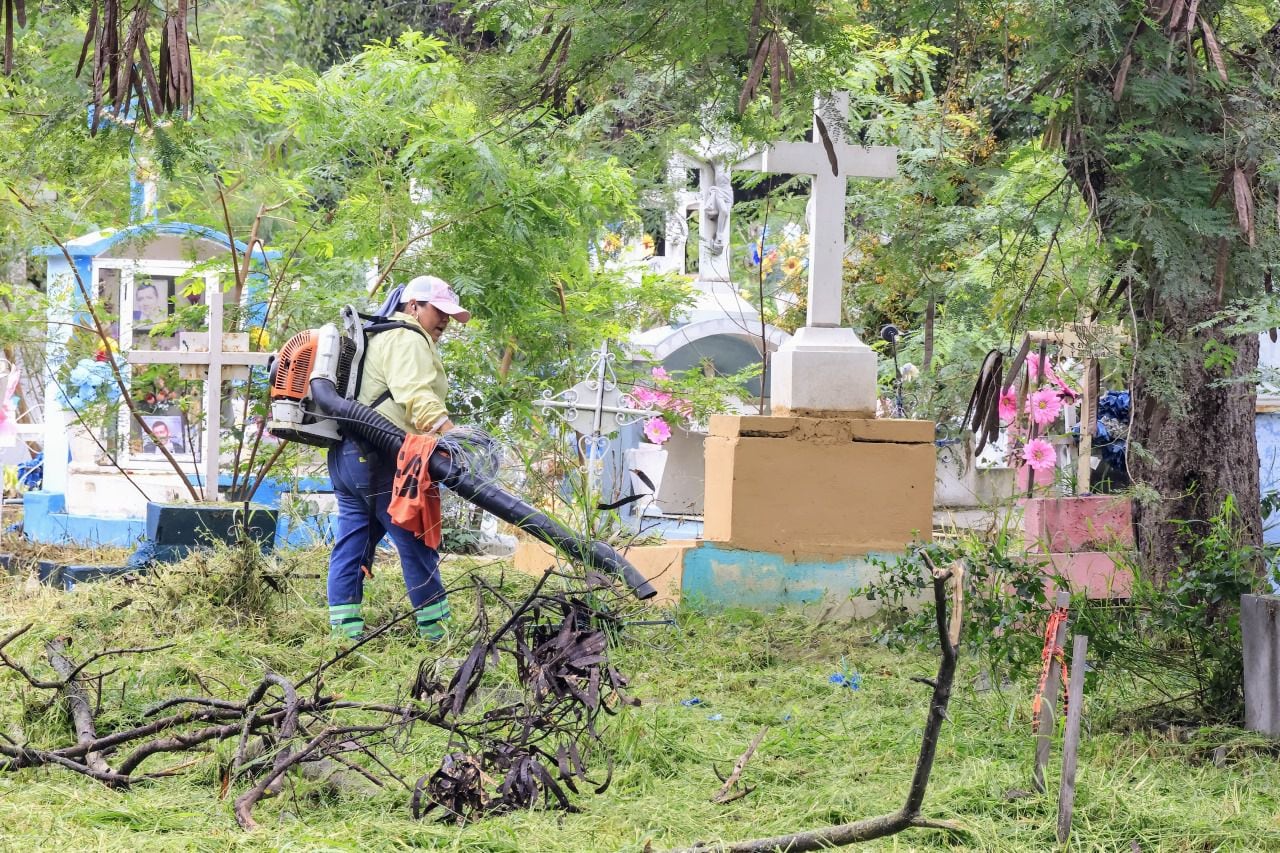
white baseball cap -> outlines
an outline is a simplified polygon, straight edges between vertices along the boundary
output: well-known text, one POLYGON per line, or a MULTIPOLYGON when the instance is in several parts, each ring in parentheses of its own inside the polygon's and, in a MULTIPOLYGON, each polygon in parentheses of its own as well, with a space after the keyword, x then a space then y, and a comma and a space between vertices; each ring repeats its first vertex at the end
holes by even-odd
POLYGON ((430 304, 459 322, 464 324, 469 321, 471 314, 461 306, 458 296, 448 283, 439 277, 427 275, 413 278, 405 285, 400 298, 402 305, 410 301, 430 304))

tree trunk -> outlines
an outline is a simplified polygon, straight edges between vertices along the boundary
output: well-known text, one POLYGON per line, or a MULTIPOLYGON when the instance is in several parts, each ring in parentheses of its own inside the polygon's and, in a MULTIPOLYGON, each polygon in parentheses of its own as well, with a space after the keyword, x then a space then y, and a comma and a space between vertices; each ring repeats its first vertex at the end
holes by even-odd
MULTIPOLYGON (((1134 408, 1128 465, 1136 483, 1154 490, 1153 499, 1134 501, 1135 533, 1142 564, 1149 579, 1162 584, 1207 530, 1208 520, 1220 511, 1227 496, 1234 496, 1239 512, 1241 545, 1261 545, 1260 466, 1255 430, 1256 385, 1253 376, 1259 361, 1259 340, 1254 334, 1227 336, 1219 328, 1195 329, 1219 310, 1211 285, 1204 283, 1195 297, 1148 299, 1139 309, 1139 366, 1133 389, 1134 408), (1214 357, 1233 352, 1235 361, 1225 365, 1214 357)), ((1156 292, 1170 293, 1176 288, 1163 281, 1156 292)))

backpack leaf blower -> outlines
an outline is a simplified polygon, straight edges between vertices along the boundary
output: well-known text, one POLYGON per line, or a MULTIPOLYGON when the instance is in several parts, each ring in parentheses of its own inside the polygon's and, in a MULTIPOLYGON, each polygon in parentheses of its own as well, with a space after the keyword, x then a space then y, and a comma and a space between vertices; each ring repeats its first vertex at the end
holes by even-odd
MULTIPOLYGON (((385 318, 360 314, 349 306, 342 311, 344 333, 333 324, 299 333, 286 342, 269 366, 271 415, 267 428, 277 438, 323 447, 337 445, 344 433, 395 459, 407 434, 388 419, 354 399, 359 380, 366 336, 383 330, 379 326, 388 324, 385 318)), ((473 475, 463 461, 439 446, 427 460, 431 479, 482 509, 514 525, 585 566, 621 576, 641 601, 656 596, 656 588, 611 545, 578 537, 554 519, 499 487, 494 481, 473 475)))

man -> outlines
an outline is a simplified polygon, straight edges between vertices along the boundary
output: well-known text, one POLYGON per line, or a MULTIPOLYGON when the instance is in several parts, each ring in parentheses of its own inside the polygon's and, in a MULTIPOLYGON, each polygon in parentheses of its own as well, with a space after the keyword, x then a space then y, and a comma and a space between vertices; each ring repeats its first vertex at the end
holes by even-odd
MULTIPOLYGON (((338 504, 337 539, 330 561, 328 579, 330 626, 336 636, 357 637, 364 629, 361 607, 364 580, 371 568, 374 549, 385 533, 390 535, 401 560, 403 577, 422 637, 441 639, 450 610, 438 569, 438 552, 413 534, 391 523, 388 511, 397 460, 372 453, 349 436, 329 451, 328 465, 338 504)), ((398 310, 390 317, 409 326, 382 332, 369 337, 357 399, 411 434, 441 434, 454 428, 445 405, 448 388, 447 378, 436 344, 452 319, 465 324, 471 318, 449 285, 435 276, 413 278, 400 293, 398 310)))
POLYGON ((169 428, 167 423, 162 420, 154 420, 150 425, 151 434, 154 436, 154 443, 149 442, 144 444, 143 452, 152 453, 158 453, 160 447, 171 449, 169 446, 169 428))
POLYGON ((185 452, 185 447, 182 441, 181 433, 174 435, 168 419, 156 419, 150 423, 151 434, 155 436, 155 444, 149 441, 144 442, 143 453, 159 453, 159 447, 163 447, 173 453, 180 454, 185 452))
POLYGON ((158 289, 154 283, 139 285, 135 292, 135 306, 134 311, 135 329, 149 328, 156 323, 165 321, 168 315, 167 306, 158 289))

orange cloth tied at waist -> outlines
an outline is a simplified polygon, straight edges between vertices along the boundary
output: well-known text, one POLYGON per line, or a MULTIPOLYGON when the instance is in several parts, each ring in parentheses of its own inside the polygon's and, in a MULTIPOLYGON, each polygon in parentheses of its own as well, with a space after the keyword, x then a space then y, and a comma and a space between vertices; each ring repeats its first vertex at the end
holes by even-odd
POLYGON ((442 536, 442 520, 441 501, 438 486, 432 482, 428 466, 428 459, 436 446, 439 436, 410 434, 406 436, 398 455, 389 513, 392 522, 415 535, 428 547, 439 550, 442 536))

